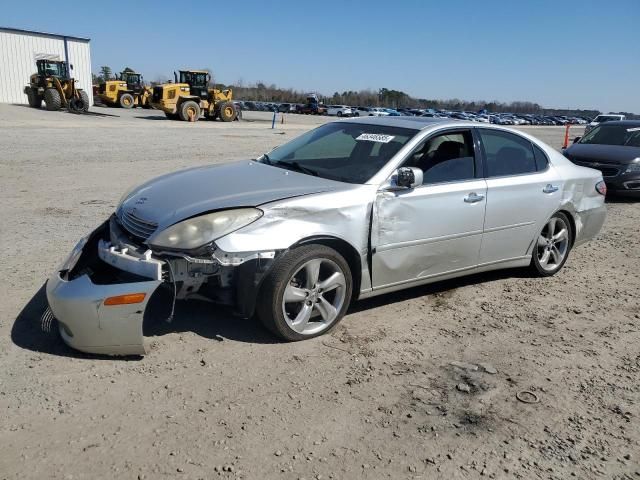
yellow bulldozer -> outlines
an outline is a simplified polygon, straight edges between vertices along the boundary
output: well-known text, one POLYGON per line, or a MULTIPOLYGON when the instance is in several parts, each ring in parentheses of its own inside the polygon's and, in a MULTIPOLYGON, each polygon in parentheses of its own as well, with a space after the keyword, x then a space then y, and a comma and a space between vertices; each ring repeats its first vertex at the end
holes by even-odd
POLYGON ((179 119, 185 121, 198 121, 202 114, 207 119, 214 119, 219 118, 225 122, 233 121, 238 116, 238 112, 232 100, 232 89, 221 90, 209 87, 211 76, 207 71, 199 70, 185 70, 174 74, 175 83, 167 83, 153 87, 152 102, 153 108, 162 110, 168 119, 179 119))
POLYGON ((36 60, 37 72, 31 75, 29 83, 24 90, 28 98, 29 107, 40 108, 44 99, 45 108, 51 111, 65 108, 74 113, 85 113, 89 107, 89 97, 85 91, 76 87, 76 80, 69 75, 69 67, 73 70, 73 66, 64 61, 43 59, 36 60))
POLYGON ((97 99, 99 103, 105 104, 111 106, 118 106, 129 109, 135 107, 151 108, 150 100, 152 92, 152 88, 145 85, 144 80, 142 75, 130 69, 124 69, 116 79, 106 81, 98 85, 97 90, 97 99))

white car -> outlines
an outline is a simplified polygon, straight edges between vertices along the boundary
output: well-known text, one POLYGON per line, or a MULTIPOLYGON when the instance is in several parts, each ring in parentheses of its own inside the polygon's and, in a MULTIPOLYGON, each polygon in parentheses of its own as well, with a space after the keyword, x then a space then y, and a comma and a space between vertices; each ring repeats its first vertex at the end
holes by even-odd
POLYGON ((370 116, 376 116, 380 117, 385 116, 389 116, 390 114, 382 108, 376 107, 370 109, 370 116))
POLYGON ((621 114, 602 114, 595 117, 585 128, 585 134, 600 124, 605 122, 612 121, 619 121, 626 120, 626 116, 621 114))
POLYGON ((353 115, 353 112, 351 107, 343 105, 328 105, 327 108, 327 114, 330 116, 335 116, 342 117, 344 116, 349 117, 353 115))

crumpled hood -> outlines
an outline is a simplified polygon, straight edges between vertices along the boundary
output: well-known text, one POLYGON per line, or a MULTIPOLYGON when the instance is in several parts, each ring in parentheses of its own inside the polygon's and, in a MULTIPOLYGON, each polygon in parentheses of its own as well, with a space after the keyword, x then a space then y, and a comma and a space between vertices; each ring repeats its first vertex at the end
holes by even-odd
POLYGON ((122 210, 133 214, 143 221, 157 224, 159 231, 182 220, 210 211, 242 207, 254 207, 267 203, 292 197, 348 188, 347 184, 303 174, 251 161, 241 161, 232 163, 214 165, 192 168, 165 175, 151 180, 136 188, 131 192, 118 208, 118 214, 122 210))
POLYGON ((574 160, 581 160, 605 163, 628 164, 634 159, 640 157, 640 147, 610 145, 588 144, 583 144, 577 143, 572 145, 564 152, 567 157, 574 160))

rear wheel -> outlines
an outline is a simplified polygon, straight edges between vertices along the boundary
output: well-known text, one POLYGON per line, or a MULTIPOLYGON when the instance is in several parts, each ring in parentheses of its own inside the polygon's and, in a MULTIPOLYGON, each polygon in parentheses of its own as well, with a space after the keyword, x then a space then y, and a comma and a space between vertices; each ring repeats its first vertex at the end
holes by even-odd
POLYGON ((266 327, 282 339, 296 341, 314 337, 325 333, 335 326, 343 317, 349 305, 352 291, 352 279, 349 267, 345 260, 337 251, 322 245, 311 245, 300 247, 287 252, 278 261, 262 286, 257 307, 258 316, 266 327))
POLYGON ((338 111, 337 114, 338 117, 342 117, 343 116, 343 112, 342 111, 338 111))
POLYGON ((552 216, 543 228, 538 237, 532 253, 532 259, 530 268, 539 276, 551 276, 558 272, 564 265, 571 249, 572 229, 571 223, 565 214, 558 212, 552 216))
POLYGON ((46 110, 53 111, 60 110, 61 106, 61 98, 59 93, 56 89, 50 88, 45 90, 44 95, 44 99, 46 110))
POLYGON ((27 92, 28 102, 30 107, 35 108, 40 108, 42 103, 42 98, 41 96, 37 94, 37 92, 30 88, 27 92))
POLYGON ((134 96, 128 93, 125 93, 120 96, 119 103, 122 108, 130 109, 133 108, 134 104, 134 96))
POLYGON ((224 122, 230 122, 234 120, 236 116, 236 112, 235 105, 231 102, 225 102, 219 105, 219 112, 218 117, 224 122))
POLYGON ((182 103, 179 108, 179 114, 180 118, 184 121, 196 121, 199 119, 201 111, 200 110, 200 106, 194 101, 190 100, 182 103))

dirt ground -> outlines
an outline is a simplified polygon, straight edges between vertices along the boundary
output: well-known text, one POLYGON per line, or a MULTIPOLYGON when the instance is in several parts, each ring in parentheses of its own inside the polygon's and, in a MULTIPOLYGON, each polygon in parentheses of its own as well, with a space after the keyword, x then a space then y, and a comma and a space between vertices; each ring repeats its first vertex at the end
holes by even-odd
MULTIPOLYGON (((78 239, 106 219, 127 187, 154 176, 188 166, 253 157, 294 137, 324 119, 290 116, 272 131, 268 114, 250 113, 242 123, 168 121, 153 111, 97 108, 91 117, 34 110, 21 106, 0 105, 0 271, 5 282, 0 303, 0 479, 185 478, 303 479, 506 478, 640 478, 640 205, 611 199, 605 227, 596 240, 573 251, 564 269, 552 279, 529 278, 523 270, 502 271, 421 287, 356 303, 341 324, 329 335, 300 343, 279 343, 254 320, 242 321, 205 303, 178 303, 176 319, 154 335, 151 354, 141 359, 98 358, 78 353, 64 346, 54 325, 40 323, 45 306, 44 282, 78 239)), ((531 127, 527 129, 557 148, 562 142, 562 127, 531 127)))

